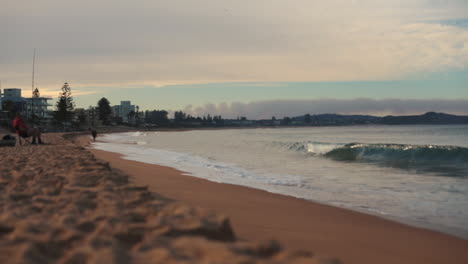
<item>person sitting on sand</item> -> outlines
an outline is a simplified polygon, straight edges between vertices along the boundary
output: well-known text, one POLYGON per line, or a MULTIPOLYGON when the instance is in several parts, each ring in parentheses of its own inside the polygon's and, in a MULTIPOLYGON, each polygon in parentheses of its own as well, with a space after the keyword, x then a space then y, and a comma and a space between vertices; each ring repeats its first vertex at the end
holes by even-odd
POLYGON ((22 144, 21 142, 21 138, 26 138, 33 137, 32 144, 36 144, 36 139, 37 137, 38 141, 39 144, 43 144, 41 137, 41 133, 39 129, 35 128, 29 128, 26 124, 21 115, 18 111, 16 117, 13 122, 13 127, 15 128, 16 132, 18 135, 18 140, 20 145, 22 144))

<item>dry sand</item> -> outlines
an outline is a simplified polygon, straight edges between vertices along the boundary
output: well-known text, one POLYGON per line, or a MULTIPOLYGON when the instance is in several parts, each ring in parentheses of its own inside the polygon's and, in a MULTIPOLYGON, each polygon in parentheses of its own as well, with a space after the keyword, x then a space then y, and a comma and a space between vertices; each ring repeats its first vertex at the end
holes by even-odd
MULTIPOLYGON (((429 230, 412 227, 374 216, 285 196, 240 186, 216 183, 185 175, 181 172, 171 168, 121 159, 119 154, 96 150, 90 150, 99 158, 110 162, 111 166, 131 175, 131 179, 135 184, 148 185, 149 189, 165 196, 188 204, 215 211, 229 216, 237 235, 242 239, 251 240, 277 239, 284 242, 288 249, 305 249, 312 250, 320 255, 330 255, 339 257, 345 264, 405 264, 436 264, 468 264, 468 241, 429 230)), ((88 136, 80 139, 83 145, 87 143, 88 136)))
POLYGON ((130 183, 128 175, 115 170, 106 162, 99 160, 89 151, 58 134, 47 134, 42 136, 48 144, 39 146, 31 145, 0 148, 0 263, 17 264, 21 263, 34 264, 58 263, 63 264, 152 263, 322 263, 334 264, 338 261, 318 257, 308 252, 289 252, 282 249, 279 243, 270 241, 257 243, 238 241, 227 217, 166 198, 149 190, 145 187, 130 183))

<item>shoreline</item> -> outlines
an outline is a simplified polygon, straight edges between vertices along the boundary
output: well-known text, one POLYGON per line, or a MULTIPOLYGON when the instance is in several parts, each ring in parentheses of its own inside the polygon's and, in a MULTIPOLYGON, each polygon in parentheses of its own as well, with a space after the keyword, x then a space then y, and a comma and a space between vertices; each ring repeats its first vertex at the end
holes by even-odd
MULTIPOLYGON (((110 162, 111 166, 129 174, 136 184, 148 185, 150 189, 167 197, 187 203, 191 205, 215 211, 230 217, 234 228, 241 239, 256 240, 277 239, 285 243, 288 248, 296 250, 311 249, 320 255, 336 256, 347 263, 468 263, 468 253, 464 249, 468 248, 468 241, 449 235, 396 222, 382 217, 327 205, 247 187, 213 182, 186 175, 173 168, 122 159, 120 154, 93 149, 89 149, 96 157, 110 162), (427 257, 427 252, 439 252, 436 256, 427 257)), ((89 137, 80 137, 81 144, 87 144, 89 137)))
MULTIPOLYGON (((464 229, 461 227, 452 227, 421 220, 420 222, 414 218, 403 217, 405 214, 398 215, 398 214, 391 215, 384 212, 385 209, 378 210, 378 205, 375 210, 368 210, 351 205, 349 207, 338 204, 329 203, 311 198, 286 191, 268 188, 263 185, 247 184, 241 182, 220 180, 212 175, 203 173, 196 170, 192 171, 189 165, 189 168, 168 162, 161 162, 153 163, 152 159, 148 160, 142 160, 137 157, 133 157, 125 160, 130 160, 147 164, 171 168, 174 169, 184 175, 217 183, 239 186, 264 191, 271 193, 299 199, 310 202, 335 207, 342 209, 374 216, 402 224, 417 228, 425 229, 456 237, 468 241, 468 230, 464 229)), ((125 154, 120 153, 118 149, 108 148, 103 148, 102 150, 108 152, 116 153, 122 156, 125 156, 125 154)), ((115 143, 102 138, 96 143, 115 143)), ((162 132, 185 132, 185 130, 169 130, 167 131, 159 131, 162 132)), ((140 133, 146 133, 146 131, 137 131, 140 133)), ((138 142, 126 143, 132 145, 138 142)), ((375 207, 366 207, 370 209, 375 207)), ((103 133, 104 137, 107 133, 103 133)), ((141 145, 139 141, 137 145, 141 145)), ((97 149, 101 150, 98 146, 97 149)), ((182 150, 180 153, 184 153, 182 150)))

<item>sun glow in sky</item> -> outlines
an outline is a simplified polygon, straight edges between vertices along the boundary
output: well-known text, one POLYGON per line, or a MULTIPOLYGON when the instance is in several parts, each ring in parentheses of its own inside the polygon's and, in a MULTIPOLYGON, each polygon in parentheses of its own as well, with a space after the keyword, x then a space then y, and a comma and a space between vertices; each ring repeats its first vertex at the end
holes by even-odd
MULTIPOLYGON (((314 102, 322 98, 337 99, 337 107, 344 100, 357 103, 359 98, 369 98, 381 104, 389 103, 388 99, 406 100, 408 114, 429 109, 468 114, 468 106, 452 107, 460 100, 468 100, 468 1, 464 0, 335 0, 321 1, 299 0, 209 0, 133 1, 101 0, 64 1, 52 0, 37 1, 5 0, 0 11, 0 78, 3 88, 14 87, 30 90, 32 50, 38 48, 36 84, 44 95, 56 96, 63 82, 67 81, 71 84, 78 106, 94 105, 103 95, 116 104, 121 100, 130 99, 144 109, 180 109, 208 111, 211 104, 234 103, 246 104, 251 103, 280 101, 287 105, 300 100, 314 102), (420 100, 425 108, 411 107, 412 100, 420 100)), ((391 113, 397 109, 391 106, 375 109, 364 106, 338 110, 342 112, 391 113)), ((274 104, 278 113, 287 115, 287 108, 274 104)), ((328 109, 313 109, 318 112, 328 109)))

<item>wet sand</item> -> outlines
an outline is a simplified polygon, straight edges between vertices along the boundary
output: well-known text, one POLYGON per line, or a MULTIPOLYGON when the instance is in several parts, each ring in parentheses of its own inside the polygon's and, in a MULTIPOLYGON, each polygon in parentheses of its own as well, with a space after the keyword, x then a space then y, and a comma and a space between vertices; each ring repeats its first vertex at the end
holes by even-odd
MULTIPOLYGON (((444 263, 457 264, 468 264, 468 241, 448 235, 424 229, 409 226, 374 216, 272 193, 246 187, 217 183, 185 175, 181 172, 171 168, 122 159, 120 154, 96 150, 90 150, 99 158, 107 161, 114 167, 130 175, 134 184, 148 185, 149 189, 170 198, 195 206, 215 211, 228 216, 239 238, 249 240, 277 239, 283 242, 287 248, 296 250, 303 249, 312 250, 320 255, 336 256, 348 264, 368 263, 391 264, 399 263, 418 264, 444 263)), ((86 144, 89 137, 80 138, 82 144, 86 144)))

